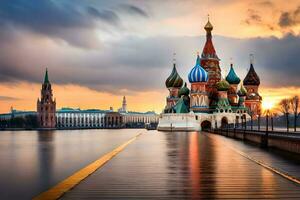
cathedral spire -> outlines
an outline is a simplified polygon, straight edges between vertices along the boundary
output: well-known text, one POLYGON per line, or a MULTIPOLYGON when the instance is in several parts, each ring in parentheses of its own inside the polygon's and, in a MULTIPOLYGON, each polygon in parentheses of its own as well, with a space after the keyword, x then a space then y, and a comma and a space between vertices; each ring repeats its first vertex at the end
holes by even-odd
POLYGON ((212 40, 212 34, 213 26, 210 21, 208 15, 208 20, 204 28, 206 31, 206 42, 202 52, 201 58, 204 59, 214 59, 219 60, 218 55, 217 57, 216 53, 212 40))

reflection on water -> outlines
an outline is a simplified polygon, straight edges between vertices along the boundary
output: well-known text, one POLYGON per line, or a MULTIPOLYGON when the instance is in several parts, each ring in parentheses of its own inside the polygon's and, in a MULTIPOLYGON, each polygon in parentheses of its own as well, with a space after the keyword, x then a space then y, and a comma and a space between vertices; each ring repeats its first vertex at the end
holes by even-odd
POLYGON ((41 189, 49 187, 52 183, 52 179, 55 175, 53 173, 54 163, 54 159, 55 155, 53 142, 55 135, 55 131, 51 130, 47 130, 49 131, 38 131, 37 137, 38 139, 38 146, 37 150, 38 158, 38 168, 39 174, 38 185, 40 191, 41 189))
POLYGON ((287 197, 300 197, 300 192, 299 187, 249 160, 237 153, 227 146, 229 143, 224 144, 224 141, 203 133, 189 132, 174 132, 170 133, 151 131, 151 133, 144 134, 108 163, 66 194, 62 199, 81 199, 85 198, 94 199, 186 199, 269 199, 267 198, 287 199, 287 197))
POLYGON ((71 131, 10 131, 0 132, 0 199, 29 199, 59 182, 106 153, 110 151, 135 135, 142 130, 75 130, 71 131))
MULTIPOLYGON (((149 131, 138 138, 123 151, 68 193, 64 198, 70 199, 88 197, 96 199, 116 199, 122 197, 126 199, 132 198, 139 199, 147 198, 170 199, 216 199, 225 198, 229 199, 266 198, 285 198, 288 192, 292 191, 295 198, 300 196, 299 187, 238 154, 230 148, 231 140, 225 143, 220 137, 194 132, 180 132, 166 133, 154 131, 149 131)), ((75 172, 126 141, 142 130, 94 130, 31 132, 1 132, 0 137, 0 199, 28 199, 56 184, 75 172)), ((240 148, 246 144, 239 143, 240 148)))
POLYGON ((172 133, 166 134, 167 145, 168 149, 167 153, 169 174, 171 176, 168 178, 169 194, 171 196, 181 196, 188 198, 199 199, 200 197, 204 199, 207 198, 213 198, 214 193, 215 183, 214 176, 211 176, 213 171, 215 170, 214 155, 214 149, 210 147, 212 145, 210 140, 206 140, 204 141, 199 138, 201 136, 196 132, 191 133, 172 133), (175 176, 175 179, 172 177, 175 176))
POLYGON ((168 198, 197 199, 211 199, 226 198, 230 199, 239 198, 252 198, 254 194, 259 198, 264 197, 273 198, 277 196, 275 188, 282 187, 280 188, 288 187, 285 184, 281 186, 281 178, 274 176, 274 174, 260 166, 238 154, 219 140, 213 139, 204 134, 195 132, 191 133, 173 133, 165 134, 167 150, 166 153, 168 161, 168 171, 167 186, 169 195, 168 198))

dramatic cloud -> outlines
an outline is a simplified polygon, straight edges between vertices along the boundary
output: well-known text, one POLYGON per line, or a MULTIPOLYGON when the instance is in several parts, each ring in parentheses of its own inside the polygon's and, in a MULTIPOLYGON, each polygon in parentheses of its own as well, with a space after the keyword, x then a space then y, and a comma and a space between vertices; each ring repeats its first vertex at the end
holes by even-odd
MULTIPOLYGON (((164 81, 171 71, 173 51, 177 53, 178 69, 182 76, 185 80, 190 69, 194 66, 196 51, 202 51, 205 40, 205 36, 197 37, 173 37, 161 36, 142 38, 129 36, 117 41, 107 42, 100 50, 86 51, 60 45, 54 42, 42 39, 37 39, 23 32, 22 37, 19 36, 16 43, 8 43, 4 42, 0 44, 0 81, 5 82, 25 81, 39 83, 42 81, 45 68, 48 67, 51 81, 58 84, 77 84, 101 91, 106 91, 112 93, 117 91, 124 90, 135 92, 155 90, 164 88, 164 81)), ((255 53, 255 66, 261 78, 264 85, 273 86, 300 86, 300 81, 298 77, 300 61, 298 59, 298 51, 300 44, 300 37, 292 35, 286 35, 282 40, 274 37, 268 38, 239 39, 217 36, 214 37, 214 41, 217 52, 221 60, 221 64, 224 72, 228 69, 229 63, 229 58, 233 57, 236 68, 242 79, 244 77, 249 67, 249 53, 255 53)))
MULTIPOLYGON (((98 48, 102 45, 96 30, 100 29, 102 31, 110 32, 117 29, 118 30, 124 28, 121 24, 121 16, 114 9, 113 11, 115 5, 101 1, 97 4, 94 4, 82 1, 52 0, 47 1, 45 0, 38 1, 22 0, 2 0, 0 6, 0 23, 4 29, 12 27, 16 29, 26 29, 33 32, 47 37, 60 39, 72 45, 87 48, 98 48)), ((139 8, 129 4, 121 4, 124 11, 122 15, 135 15, 137 14, 144 17, 148 16, 147 12, 139 8)))
POLYGON ((299 7, 295 10, 291 12, 282 12, 278 22, 279 26, 284 27, 289 27, 294 26, 300 24, 300 6, 297 6, 299 7))
MULTIPOLYGON (((178 70, 185 79, 189 71, 194 65, 196 52, 202 50, 206 37, 194 35, 204 34, 203 25, 206 21, 205 17, 198 15, 211 6, 211 1, 205 1, 200 5, 194 0, 186 1, 186 3, 169 1, 85 1, 50 0, 46 1, 14 0, 2 0, 0 6, 0 23, 2 27, 0 31, 0 82, 11 83, 21 81, 32 83, 41 83, 46 66, 48 67, 51 81, 57 84, 75 84, 101 91, 112 93, 119 91, 137 92, 164 89, 164 81, 171 71, 173 52, 177 52, 178 70), (190 32, 189 25, 194 23, 197 31, 192 34, 185 34, 190 32)), ((223 72, 229 68, 229 57, 233 57, 239 75, 243 78, 249 66, 249 53, 255 53, 255 65, 264 85, 273 86, 299 86, 299 62, 297 52, 299 52, 300 40, 298 35, 287 34, 281 38, 271 37, 257 38, 259 37, 241 39, 222 36, 214 36, 214 43, 222 63, 223 72)), ((249 2, 243 6, 236 0, 220 0, 214 9, 227 9, 223 13, 236 14, 233 9, 244 10, 246 14, 236 20, 246 19, 248 29, 240 28, 231 21, 231 15, 225 19, 216 17, 213 23, 215 27, 214 34, 218 31, 227 30, 238 33, 244 31, 248 34, 252 32, 251 26, 256 24, 265 25, 269 23, 264 21, 268 17, 258 6, 271 7, 268 11, 272 12, 278 5, 269 1, 260 1, 256 3, 249 2), (229 22, 232 26, 225 25, 229 22)), ((300 6, 288 14, 288 19, 292 18, 295 22, 282 22, 282 24, 295 23, 300 11, 300 6)), ((217 10, 215 15, 219 16, 217 10)), ((276 23, 278 18, 274 17, 276 23)))

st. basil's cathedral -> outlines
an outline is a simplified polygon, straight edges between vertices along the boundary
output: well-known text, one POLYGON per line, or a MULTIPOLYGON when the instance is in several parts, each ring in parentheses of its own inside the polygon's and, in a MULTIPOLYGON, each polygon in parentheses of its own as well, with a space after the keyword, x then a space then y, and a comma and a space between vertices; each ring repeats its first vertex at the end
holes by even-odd
POLYGON ((166 99, 166 105, 164 110, 159 119, 158 130, 181 130, 186 131, 190 130, 195 131, 214 127, 219 128, 232 124, 236 126, 247 121, 252 118, 254 119, 261 115, 261 105, 262 99, 258 92, 260 80, 254 69, 252 58, 250 62, 250 68, 242 84, 241 80, 235 72, 233 64, 231 64, 229 72, 225 78, 222 78, 220 65, 219 64, 220 60, 216 53, 212 39, 212 33, 213 27, 209 20, 204 28, 206 32, 206 41, 201 56, 197 54, 195 65, 188 74, 188 79, 191 85, 189 89, 180 76, 177 71, 175 61, 173 64, 172 72, 166 80, 165 85, 169 91, 169 95, 166 99))

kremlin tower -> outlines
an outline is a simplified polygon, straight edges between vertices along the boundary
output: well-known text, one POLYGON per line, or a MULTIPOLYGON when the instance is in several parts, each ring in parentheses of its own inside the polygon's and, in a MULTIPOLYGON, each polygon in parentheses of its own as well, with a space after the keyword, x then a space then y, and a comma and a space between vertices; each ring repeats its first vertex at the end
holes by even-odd
POLYGON ((42 84, 41 95, 41 99, 38 99, 37 104, 37 117, 39 125, 42 128, 55 128, 56 126, 56 120, 55 116, 56 112, 56 102, 53 98, 51 84, 48 77, 48 71, 46 68, 46 71, 44 79, 44 83, 42 84))

